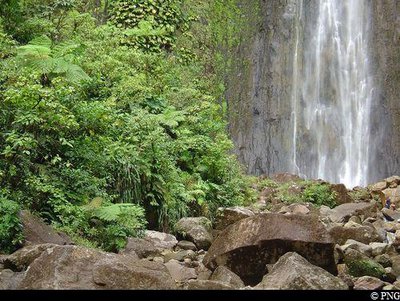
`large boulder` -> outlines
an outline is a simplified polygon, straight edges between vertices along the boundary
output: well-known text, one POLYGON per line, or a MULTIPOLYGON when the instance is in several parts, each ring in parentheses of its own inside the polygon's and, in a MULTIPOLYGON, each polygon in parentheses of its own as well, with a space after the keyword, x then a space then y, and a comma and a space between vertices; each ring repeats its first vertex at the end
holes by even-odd
POLYGON ((49 248, 52 248, 56 246, 55 244, 40 244, 36 245, 29 245, 25 247, 18 250, 12 254, 6 257, 3 261, 4 267, 18 272, 27 269, 28 266, 46 250, 49 248))
POLYGON ((219 266, 224 265, 240 277, 247 284, 253 285, 260 282, 266 271, 266 264, 274 263, 284 254, 291 251, 297 252, 306 258, 312 263, 322 267, 333 273, 337 273, 334 256, 334 244, 324 227, 316 217, 307 215, 283 215, 275 213, 267 213, 258 215, 241 220, 227 228, 216 238, 205 257, 203 261, 207 268, 214 270, 219 266))
POLYGON ((190 241, 194 243, 198 249, 202 249, 207 250, 210 246, 212 242, 213 238, 212 233, 212 225, 210 220, 204 217, 189 217, 187 218, 183 218, 178 221, 175 226, 175 230, 179 236, 190 241))
POLYGON ((353 201, 347 190, 346 186, 343 184, 331 184, 330 187, 331 191, 335 192, 336 194, 336 199, 335 199, 337 204, 342 205, 340 204, 350 203, 353 201))
POLYGON ((344 223, 349 220, 351 216, 362 216, 364 219, 368 217, 376 217, 377 206, 376 202, 361 202, 359 203, 348 203, 340 205, 332 209, 329 216, 330 220, 336 223, 344 223))
POLYGON ((382 191, 385 195, 386 198, 390 198, 391 202, 395 204, 398 208, 400 205, 400 187, 395 187, 397 188, 388 188, 382 191))
POLYGON ((377 191, 381 191, 387 188, 388 187, 388 183, 385 181, 381 181, 370 185, 369 188, 370 190, 374 192, 377 191))
POLYGON ((399 184, 400 186, 400 176, 392 176, 390 177, 385 179, 385 181, 390 188, 396 188, 399 184))
POLYGON ((377 278, 369 276, 364 276, 357 279, 354 284, 354 290, 369 290, 373 291, 380 290, 385 286, 385 283, 381 280, 377 278))
POLYGON ((182 240, 178 242, 177 247, 179 249, 184 250, 188 250, 197 251, 197 249, 196 245, 192 242, 184 240, 182 240))
POLYGON ((308 204, 293 203, 293 204, 286 206, 281 207, 278 212, 278 213, 285 214, 304 214, 302 215, 308 214, 311 212, 309 208, 310 208, 310 205, 308 204))
POLYGON ((369 257, 373 256, 372 255, 372 247, 369 245, 367 245, 352 239, 348 239, 345 243, 345 244, 340 247, 343 252, 345 252, 348 248, 357 250, 358 251, 369 257))
POLYGON ((372 252, 372 256, 374 256, 374 257, 379 255, 383 255, 389 249, 389 245, 386 243, 385 243, 374 242, 369 244, 371 248, 372 252))
POLYGON ((387 254, 382 254, 380 255, 376 255, 378 256, 374 257, 374 260, 385 268, 393 266, 392 265, 392 261, 389 255, 387 254))
POLYGON ((237 275, 224 266, 219 266, 213 273, 210 278, 210 280, 220 281, 226 283, 233 286, 233 287, 240 288, 245 286, 243 282, 238 275, 237 275))
POLYGON ((199 262, 199 265, 195 268, 197 275, 198 275, 197 280, 209 280, 213 272, 206 268, 202 262, 199 262))
POLYGON ((172 278, 166 267, 161 263, 153 262, 145 260, 138 260, 128 255, 122 255, 104 252, 79 246, 53 246, 43 251, 41 255, 32 262, 26 272, 24 277, 17 288, 20 289, 175 289, 176 287, 172 278))
POLYGON ((128 238, 127 244, 124 249, 119 252, 122 254, 136 254, 139 258, 156 257, 162 255, 163 251, 168 250, 172 250, 178 243, 177 239, 173 235, 161 232, 146 230, 143 238, 136 238, 132 237, 128 238))
POLYGON ((64 233, 58 232, 53 228, 49 225, 45 224, 43 220, 36 216, 35 216, 28 211, 22 210, 19 215, 23 227, 24 245, 28 245, 50 243, 60 245, 65 245, 72 244, 72 240, 64 233))
POLYGON ((197 275, 195 270, 196 269, 187 267, 183 264, 176 260, 169 260, 165 265, 167 268, 173 279, 178 282, 186 282, 190 279, 196 279, 197 275))
POLYGON ((389 221, 393 221, 398 222, 396 221, 400 220, 400 211, 396 210, 394 210, 387 208, 382 208, 381 213, 382 211, 383 216, 389 221))
POLYGON ((343 245, 348 239, 352 239, 360 242, 365 244, 369 244, 371 242, 377 242, 382 241, 382 237, 378 234, 376 229, 372 226, 353 224, 353 227, 346 227, 339 225, 334 225, 328 230, 333 240, 336 244, 343 245))
POLYGON ((310 212, 309 206, 301 204, 296 204, 296 203, 288 206, 289 209, 291 214, 309 214, 310 212))
POLYGON ((139 258, 143 258, 161 256, 162 254, 163 249, 155 246, 154 242, 147 240, 143 238, 139 238, 129 237, 125 248, 120 251, 120 254, 132 254, 139 257, 139 258))
POLYGON ((175 236, 171 234, 167 234, 167 233, 149 230, 146 230, 145 233, 144 239, 149 241, 153 243, 153 244, 156 248, 165 249, 172 249, 176 246, 178 242, 175 236))
POLYGON ((15 272, 9 269, 3 269, 1 270, 0 271, 0 290, 3 290, 16 289, 23 278, 23 272, 15 272))
POLYGON ((255 287, 257 289, 270 289, 293 290, 345 290, 349 287, 339 278, 334 276, 322 268, 312 265, 304 258, 298 254, 293 252, 289 252, 282 256, 267 275, 263 277, 262 282, 255 287))
POLYGON ((229 208, 218 208, 214 228, 217 230, 223 230, 230 225, 240 220, 254 215, 254 212, 246 208, 242 207, 231 207, 229 208))
POLYGON ((385 180, 387 183, 388 187, 392 188, 396 188, 400 183, 400 176, 396 176, 396 175, 385 179, 385 180))
POLYGON ((358 251, 353 249, 347 249, 345 252, 344 261, 349 270, 349 274, 356 277, 369 276, 378 278, 383 279, 386 275, 385 268, 381 265, 375 261, 369 258, 365 255, 358 251))

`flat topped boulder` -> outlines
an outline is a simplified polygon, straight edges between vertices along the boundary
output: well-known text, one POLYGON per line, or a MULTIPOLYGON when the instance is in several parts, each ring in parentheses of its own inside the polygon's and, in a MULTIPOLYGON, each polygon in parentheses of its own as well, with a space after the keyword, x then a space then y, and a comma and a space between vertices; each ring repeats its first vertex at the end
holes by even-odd
POLYGON ((223 208, 218 208, 217 213, 215 224, 215 229, 218 230, 222 230, 229 226, 230 225, 240 220, 254 215, 254 212, 246 208, 242 207, 239 207, 235 206, 237 207, 223 208))
POLYGON ((358 203, 346 203, 333 208, 329 217, 333 222, 340 223, 346 222, 353 216, 363 216, 364 219, 368 217, 376 217, 377 205, 375 202, 362 202, 358 203))
POLYGON ((334 244, 330 236, 323 225, 315 216, 301 215, 283 215, 275 213, 267 213, 258 215, 241 220, 225 229, 213 243, 203 261, 206 267, 213 270, 219 266, 224 265, 237 275, 239 275, 246 285, 254 285, 260 282, 266 271, 266 264, 276 263, 280 257, 288 252, 295 252, 306 258, 311 263, 321 267, 334 274, 337 273, 334 256, 334 244))
POLYGON ((104 252, 79 246, 64 246, 54 245, 48 247, 30 264, 17 288, 18 289, 176 289, 175 283, 166 267, 161 263, 144 260, 139 260, 129 255, 122 255, 104 252))

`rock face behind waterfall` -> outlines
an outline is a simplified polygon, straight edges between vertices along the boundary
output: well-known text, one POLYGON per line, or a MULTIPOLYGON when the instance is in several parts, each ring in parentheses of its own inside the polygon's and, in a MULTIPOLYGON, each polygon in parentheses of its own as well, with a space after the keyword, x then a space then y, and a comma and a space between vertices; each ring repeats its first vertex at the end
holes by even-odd
POLYGON ((254 284, 258 283, 266 272, 266 264, 275 263, 281 256, 287 252, 293 251, 304 257, 311 263, 324 268, 328 271, 334 274, 337 272, 334 258, 334 244, 329 235, 321 223, 315 217, 299 215, 286 215, 271 213, 257 215, 241 220, 225 229, 212 244, 203 262, 209 268, 213 270, 219 266, 224 265, 241 277, 246 284, 254 284))
MULTIPOLYGON (((297 43, 296 29, 305 25, 300 23, 306 20, 316 23, 320 0, 300 1, 277 0, 271 1, 255 1, 239 0, 245 18, 238 34, 243 41, 233 53, 232 61, 233 65, 225 83, 227 88, 226 97, 229 104, 229 129, 235 144, 235 151, 250 173, 259 175, 284 171, 294 172, 292 146, 294 138, 292 129, 295 121, 292 114, 291 102, 295 61, 294 54, 297 46, 299 58, 302 56, 307 43, 311 45, 311 39, 316 38, 316 33, 306 41, 302 40, 297 43), (299 21, 300 4, 304 5, 302 11, 304 16, 299 21), (253 9, 259 3, 259 9, 253 9)), ((362 3, 370 3, 370 8, 363 13, 370 14, 370 40, 368 61, 371 66, 370 78, 374 79, 373 96, 369 126, 371 141, 368 145, 370 167, 368 171, 370 183, 390 174, 400 174, 400 162, 398 154, 400 147, 400 120, 398 95, 400 60, 399 18, 400 10, 400 2, 395 0, 385 1, 351 1, 362 3)), ((298 134, 299 141, 298 146, 306 158, 297 163, 307 164, 314 159, 307 145, 312 144, 311 132, 304 128, 298 134)), ((333 148, 340 139, 334 136, 334 126, 332 131, 326 135, 331 142, 322 146, 333 148)), ((334 91, 330 88, 323 91, 332 94, 329 98, 339 94, 338 90, 334 91)), ((303 112, 304 103, 312 100, 304 98, 299 112, 303 112)), ((325 59, 332 58, 332 53, 326 53, 325 59)), ((329 114, 330 110, 324 111, 324 106, 319 112, 329 114)), ((337 158, 343 156, 343 152, 339 152, 337 158)), ((334 80, 327 80, 328 85, 334 80)), ((350 1, 334 1, 340 3, 350 1)), ((362 162, 362 167, 368 162, 362 162)), ((312 179, 317 176, 309 175, 312 179)))

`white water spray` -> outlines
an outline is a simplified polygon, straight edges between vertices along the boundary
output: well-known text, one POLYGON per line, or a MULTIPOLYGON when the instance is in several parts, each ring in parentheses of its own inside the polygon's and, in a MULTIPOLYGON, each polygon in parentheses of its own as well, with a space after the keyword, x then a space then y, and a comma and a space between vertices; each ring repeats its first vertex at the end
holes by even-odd
MULTIPOLYGON (((368 22, 369 18, 368 1, 360 0, 320 0, 316 24, 304 24, 309 30, 305 32, 302 52, 300 57, 299 42, 303 35, 296 31, 296 44, 294 53, 293 88, 291 99, 292 107, 293 141, 293 172, 303 174, 311 178, 320 178, 335 183, 343 183, 348 187, 367 184, 370 131, 369 127, 373 85, 370 73, 368 46, 368 22)), ((298 18, 302 17, 303 12, 299 11, 298 18)), ((295 30, 300 30, 297 25, 295 30)))

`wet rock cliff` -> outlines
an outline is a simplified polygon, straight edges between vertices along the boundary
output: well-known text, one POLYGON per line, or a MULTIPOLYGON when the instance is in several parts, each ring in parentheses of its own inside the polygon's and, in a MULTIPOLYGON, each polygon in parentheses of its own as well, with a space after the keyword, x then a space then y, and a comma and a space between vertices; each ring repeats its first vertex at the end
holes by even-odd
MULTIPOLYGON (((294 80, 295 57, 294 53, 297 48, 300 57, 307 41, 305 26, 306 22, 314 22, 318 5, 316 0, 295 1, 291 0, 262 0, 258 1, 242 1, 240 6, 246 25, 242 31, 241 44, 233 51, 233 63, 226 81, 227 90, 226 95, 229 111, 229 131, 235 143, 236 154, 251 174, 270 174, 287 171, 296 172, 293 162, 293 110, 291 102, 294 80), (298 18, 301 12, 303 18, 298 18)), ((400 146, 400 103, 397 89, 400 79, 400 54, 398 50, 400 45, 400 2, 394 0, 378 1, 370 1, 370 61, 374 86, 370 120, 370 152, 368 174, 368 182, 400 172, 400 161, 397 151, 400 146)), ((303 147, 301 155, 304 165, 308 159, 307 147, 303 147)), ((307 145, 307 132, 300 133, 302 141, 307 145)))

